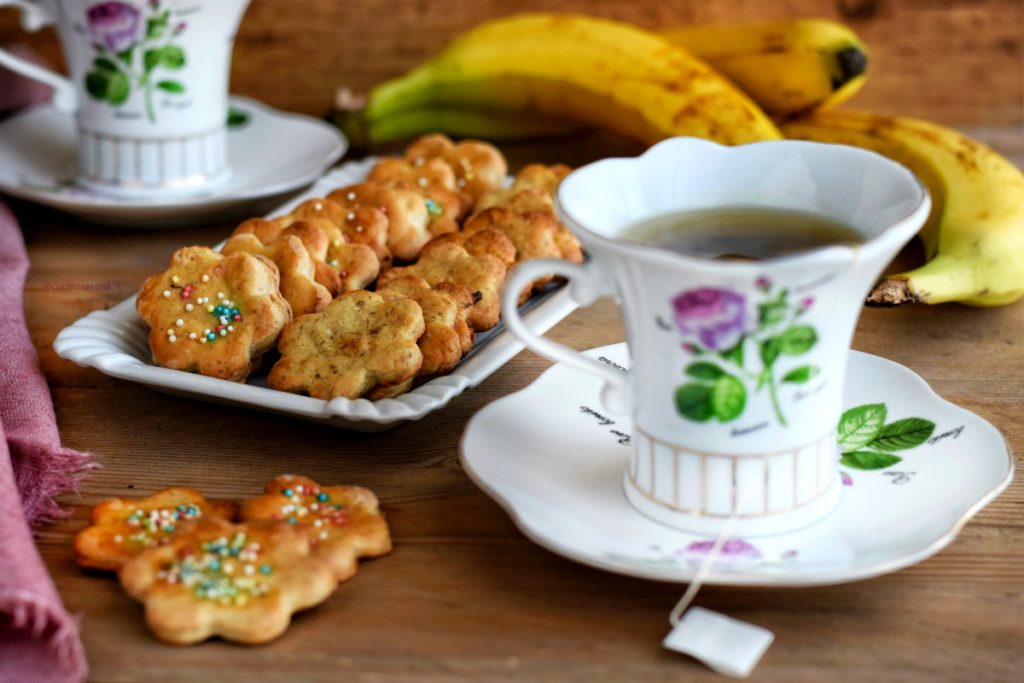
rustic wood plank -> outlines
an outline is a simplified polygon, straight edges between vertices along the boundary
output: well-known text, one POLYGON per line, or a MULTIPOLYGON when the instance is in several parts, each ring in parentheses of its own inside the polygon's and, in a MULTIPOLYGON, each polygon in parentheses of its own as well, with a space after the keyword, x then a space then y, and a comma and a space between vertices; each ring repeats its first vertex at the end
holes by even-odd
MULTIPOLYGON (((872 72, 867 86, 852 106, 885 112, 927 117, 960 125, 1024 125, 1024 3, 1001 0, 744 0, 722 3, 682 0, 671 3, 624 3, 611 0, 537 0, 512 4, 499 0, 460 0, 439 6, 414 0, 398 0, 385 4, 368 0, 341 2, 314 0, 302 3, 301 10, 285 0, 254 0, 242 23, 237 40, 232 76, 233 90, 284 109, 322 115, 329 109, 336 86, 345 85, 363 90, 404 71, 433 54, 458 33, 483 20, 517 11, 583 12, 628 21, 653 28, 692 23, 814 16, 848 21, 867 41, 872 50, 872 72)), ((51 29, 27 37, 17 27, 14 9, 0 10, 0 44, 16 40, 33 45, 54 64, 63 63, 51 29)))

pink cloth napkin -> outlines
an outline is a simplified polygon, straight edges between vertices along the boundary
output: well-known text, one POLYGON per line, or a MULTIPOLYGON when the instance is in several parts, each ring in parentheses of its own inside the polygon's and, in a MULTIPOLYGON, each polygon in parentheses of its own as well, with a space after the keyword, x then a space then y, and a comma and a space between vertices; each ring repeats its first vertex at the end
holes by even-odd
MULTIPOLYGON (((0 201, 0 683, 61 683, 82 681, 88 671, 76 621, 67 613, 34 543, 30 525, 59 518, 63 514, 52 497, 74 487, 79 476, 89 468, 88 455, 61 447, 50 395, 25 324, 23 305, 23 289, 29 265, 23 240, 14 216, 0 201)), ((0 68, 0 92, 11 92, 6 88, 14 83, 9 73, 0 68)))

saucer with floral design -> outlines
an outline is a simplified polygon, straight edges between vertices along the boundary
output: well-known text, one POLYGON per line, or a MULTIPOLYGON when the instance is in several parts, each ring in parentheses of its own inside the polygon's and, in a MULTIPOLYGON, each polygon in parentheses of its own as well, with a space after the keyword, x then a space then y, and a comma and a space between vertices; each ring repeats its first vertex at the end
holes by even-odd
MULTIPOLYGON (((748 538, 728 538, 706 581, 711 584, 792 586, 843 583, 888 573, 926 559, 948 545, 967 521, 1006 488, 1013 476, 1013 460, 1003 435, 986 420, 937 396, 920 377, 900 364, 854 350, 849 355, 843 414, 839 425, 842 496, 837 511, 821 523, 795 532, 748 538)), ((464 469, 479 486, 505 508, 525 535, 553 552, 594 567, 641 578, 689 583, 715 540, 676 530, 643 516, 629 505, 622 490, 622 474, 630 456, 631 420, 606 413, 598 398, 602 380, 557 363, 524 390, 491 403, 472 418, 462 438, 461 458, 464 469)), ((587 355, 625 371, 629 358, 625 343, 590 350, 587 355)))

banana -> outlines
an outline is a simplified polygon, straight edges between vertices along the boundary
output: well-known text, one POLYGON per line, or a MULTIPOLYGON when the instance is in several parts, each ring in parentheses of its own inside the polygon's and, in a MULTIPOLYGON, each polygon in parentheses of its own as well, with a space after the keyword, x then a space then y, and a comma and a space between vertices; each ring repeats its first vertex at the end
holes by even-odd
POLYGON ((370 129, 400 112, 417 109, 490 109, 533 112, 608 129, 649 144, 675 135, 693 135, 730 145, 782 137, 766 114, 743 93, 686 50, 656 34, 623 23, 578 15, 526 14, 486 22, 457 38, 440 55, 401 77, 378 86, 370 95, 363 114, 370 129))
POLYGON ((770 115, 783 118, 838 104, 851 98, 865 84, 868 59, 866 46, 852 30, 835 22, 819 19, 798 19, 765 22, 701 25, 668 29, 661 34, 685 48, 731 80, 770 115))
POLYGON ((827 110, 784 125, 781 130, 790 138, 854 145, 878 152, 910 168, 927 186, 933 198, 933 210, 921 234, 929 261, 913 271, 887 276, 869 296, 869 302, 888 306, 915 300, 930 304, 955 301, 978 306, 995 306, 1011 303, 1024 297, 1024 175, 1018 167, 988 147, 956 131, 916 119, 880 116, 866 113, 827 110))

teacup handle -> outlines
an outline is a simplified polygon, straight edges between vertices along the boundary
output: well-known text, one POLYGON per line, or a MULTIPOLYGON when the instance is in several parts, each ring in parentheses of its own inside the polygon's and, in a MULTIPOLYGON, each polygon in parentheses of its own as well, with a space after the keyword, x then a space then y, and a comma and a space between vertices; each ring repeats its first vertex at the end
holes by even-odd
POLYGON ((553 259, 536 259, 521 263, 509 275, 502 292, 502 313, 505 324, 511 333, 530 349, 549 359, 598 376, 605 382, 600 396, 606 410, 620 415, 629 413, 632 406, 632 394, 627 374, 588 357, 570 348, 536 334, 528 328, 519 314, 518 305, 520 293, 535 280, 551 275, 561 276, 568 280, 569 294, 574 302, 582 306, 589 305, 599 298, 612 293, 606 286, 611 280, 595 261, 580 265, 553 259))
MULTIPOLYGON (((77 108, 77 96, 75 88, 68 78, 13 55, 0 48, 0 64, 15 72, 48 85, 54 89, 52 104, 58 110, 64 112, 74 112, 77 108)), ((54 23, 54 19, 43 5, 22 0, 0 0, 0 6, 14 6, 22 10, 22 26, 26 31, 34 32, 49 24, 54 23)))

